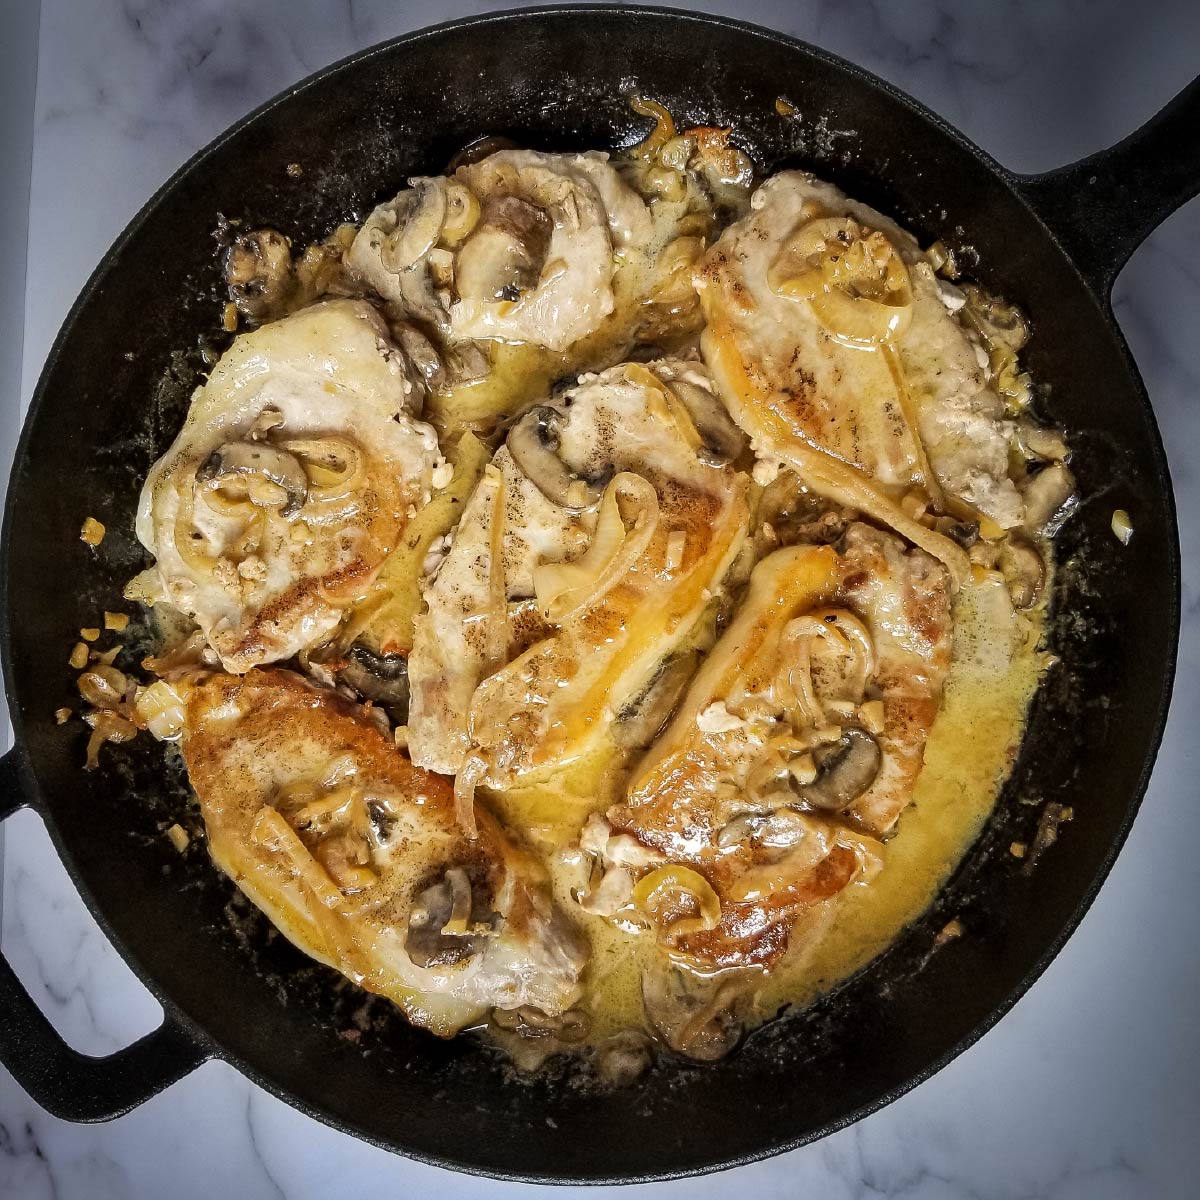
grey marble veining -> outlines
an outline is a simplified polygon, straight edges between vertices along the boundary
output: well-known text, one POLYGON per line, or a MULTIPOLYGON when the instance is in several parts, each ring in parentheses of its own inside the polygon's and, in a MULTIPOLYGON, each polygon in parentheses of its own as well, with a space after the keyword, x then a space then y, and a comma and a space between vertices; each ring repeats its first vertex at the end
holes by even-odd
MULTIPOLYGON (((1116 285, 1115 306, 1157 411, 1170 454, 1182 524, 1185 614, 1179 678, 1168 731, 1145 805, 1116 868, 1075 937, 1031 992, 974 1048, 890 1108, 812 1147, 725 1175, 638 1190, 660 1200, 733 1196, 1017 1200, 1170 1200, 1200 1195, 1200 1030, 1194 1017, 1200 986, 1200 923, 1195 918, 1200 840, 1195 727, 1200 719, 1200 485, 1191 449, 1200 444, 1200 372, 1194 349, 1200 306, 1200 205, 1194 202, 1166 223, 1137 254, 1116 285)), ((107 245, 156 187, 207 139, 280 89, 353 50, 420 25, 500 5, 379 0, 260 0, 253 4, 196 0, 42 0, 32 177, 22 397, 26 402, 61 318, 107 245)), ((1114 142, 1144 120, 1200 70, 1200 6, 1189 3, 902 0, 825 0, 799 4, 727 1, 700 6, 780 28, 854 60, 916 95, 1010 167, 1031 172, 1057 165, 1114 142)), ((458 1177, 389 1156, 312 1122, 256 1088, 223 1064, 212 1063, 130 1115, 104 1126, 70 1126, 46 1116, 0 1070, 0 1196, 73 1200, 214 1196, 306 1198, 339 1195, 510 1197, 533 1190, 458 1177)), ((36 817, 25 813, 6 824, 2 946, 58 1027, 80 1049, 103 1054, 157 1024, 158 1010, 87 916, 36 817)))

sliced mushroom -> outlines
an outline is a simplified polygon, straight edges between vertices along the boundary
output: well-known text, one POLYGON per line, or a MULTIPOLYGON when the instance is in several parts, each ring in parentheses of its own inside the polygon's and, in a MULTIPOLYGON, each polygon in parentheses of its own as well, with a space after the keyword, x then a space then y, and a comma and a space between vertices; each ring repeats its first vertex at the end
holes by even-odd
POLYGON ((736 1047, 744 1032, 744 1021, 739 1012, 746 997, 745 978, 700 977, 668 963, 662 963, 646 970, 642 979, 642 993, 644 1010, 650 1023, 671 1049, 696 1061, 713 1062, 725 1057, 736 1047))
POLYGON ((464 962, 482 949, 480 940, 490 932, 494 918, 473 887, 463 868, 450 867, 440 881, 420 892, 410 914, 405 945, 408 955, 418 967, 450 966, 464 962))
POLYGON ((935 523, 936 530, 950 538, 964 549, 968 550, 979 540, 979 522, 971 520, 962 520, 952 517, 944 516, 938 518, 935 523))
POLYGON ((284 422, 283 413, 277 408, 268 406, 261 411, 247 431, 246 440, 253 442, 265 440, 273 429, 280 427, 284 422))
POLYGON ((553 227, 551 220, 543 210, 516 196, 502 195, 487 200, 478 224, 457 253, 455 264, 455 285, 459 296, 489 301, 505 300, 513 301, 538 284, 546 257, 553 227))
POLYGON ((230 295, 241 314, 260 324, 284 315, 293 286, 291 247, 287 237, 272 229, 266 228, 240 234, 229 247, 225 260, 225 276, 230 295))
POLYGON ((643 693, 622 709, 612 730, 613 740, 623 749, 641 749, 647 747, 662 730, 699 665, 700 653, 692 650, 675 655, 664 662, 643 693))
POLYGON ((717 845, 722 849, 740 848, 750 844, 775 848, 788 848, 800 842, 808 831, 808 826, 801 814, 788 807, 780 807, 765 813, 745 813, 736 817, 723 827, 717 835, 717 845))
POLYGON ((445 182, 441 179, 422 178, 410 180, 411 188, 397 197, 392 210, 394 227, 383 240, 380 247, 381 260, 385 268, 395 273, 406 271, 422 259, 436 244, 446 212, 445 182))
POLYGON ((670 381, 668 385, 687 410, 702 441, 696 455, 704 462, 713 466, 723 466, 737 459, 745 449, 746 443, 745 435, 732 419, 723 405, 711 391, 687 381, 681 379, 670 381))
POLYGON ((1029 478, 1023 489, 1026 508, 1025 525, 1029 530, 1040 530, 1047 526, 1069 501, 1074 493, 1075 481, 1071 471, 1062 463, 1053 463, 1029 478))
POLYGON ((571 1009, 559 1015, 550 1015, 533 1006, 526 1005, 514 1010, 497 1008, 492 1010, 491 1019, 495 1026, 523 1037, 532 1039, 549 1038, 567 1044, 576 1044, 585 1038, 589 1028, 589 1021, 586 1013, 579 1009, 571 1009))
POLYGON ((407 720, 409 693, 406 658, 402 655, 380 655, 360 643, 350 648, 345 666, 338 672, 340 681, 349 685, 363 698, 383 706, 397 723, 402 724, 407 720))
POLYGON ((437 391, 444 384, 445 372, 441 358, 430 340, 419 330, 407 322, 392 324, 391 331, 394 339, 400 347, 417 377, 423 384, 427 394, 437 391))
POLYGON ((830 811, 842 811, 870 787, 878 774, 882 763, 882 752, 874 736, 862 728, 851 726, 844 729, 838 740, 817 746, 811 753, 819 772, 815 782, 795 787, 803 802, 814 808, 830 811))
MULTIPOLYGON (((199 483, 214 484, 229 478, 240 476, 265 480, 283 490, 285 500, 279 511, 288 520, 299 513, 307 498, 308 478, 302 465, 294 455, 262 442, 228 442, 214 450, 197 470, 196 478, 199 483)), ((252 491, 251 498, 256 499, 252 491)))
POLYGON ((476 341, 465 341, 448 347, 446 351, 446 365, 448 376, 454 384, 463 384, 484 378, 492 365, 487 355, 476 341))
POLYGON ((1036 547, 1017 535, 1010 535, 1001 551, 1000 563, 1014 606, 1019 609, 1025 609, 1034 605, 1040 597, 1045 581, 1045 563, 1043 557, 1036 547))
POLYGON ((596 1069, 602 1083, 610 1087, 623 1087, 631 1085, 643 1077, 653 1064, 653 1052, 649 1039, 644 1035, 632 1030, 625 1030, 606 1039, 596 1047, 594 1058, 596 1069))
POLYGON ((507 448, 516 466, 538 489, 552 503, 571 512, 585 511, 598 504, 603 494, 603 484, 583 477, 571 471, 558 455, 560 441, 556 426, 559 416, 555 409, 543 405, 531 410, 508 434, 507 448))

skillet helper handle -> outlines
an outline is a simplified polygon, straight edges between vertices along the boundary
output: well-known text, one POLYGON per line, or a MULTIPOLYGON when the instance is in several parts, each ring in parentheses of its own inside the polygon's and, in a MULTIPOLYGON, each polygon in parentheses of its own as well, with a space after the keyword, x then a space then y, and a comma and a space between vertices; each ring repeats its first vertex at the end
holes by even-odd
POLYGON ((1200 81, 1198 77, 1146 123, 1116 145, 1067 166, 1039 175, 1014 177, 1014 182, 1066 252, 1095 293, 1106 301, 1116 276, 1134 251, 1160 223, 1200 191, 1200 81))
MULTIPOLYGON (((97 1057, 81 1054, 65 1043, 31 997, 7 961, 0 957, 0 1062, 35 1101, 54 1116, 74 1122, 102 1121, 122 1115, 189 1073, 209 1056, 170 1014, 166 1015, 160 1027, 112 1055, 97 1057)), ((29 803, 30 794, 19 761, 19 750, 11 749, 0 761, 0 821, 29 803)))

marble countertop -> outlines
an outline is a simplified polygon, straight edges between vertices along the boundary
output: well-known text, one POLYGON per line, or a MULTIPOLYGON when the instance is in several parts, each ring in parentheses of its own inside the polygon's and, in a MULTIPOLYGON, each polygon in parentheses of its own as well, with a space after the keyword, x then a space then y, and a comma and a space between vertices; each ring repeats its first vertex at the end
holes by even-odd
MULTIPOLYGON (((1183 537, 1184 618, 1180 668, 1170 722, 1146 802, 1115 870, 1074 938, 1028 995, 990 1033, 943 1071, 885 1110, 814 1146, 724 1175, 647 1187, 652 1197, 883 1197, 1090 1200, 1195 1197, 1200 1166, 1200 1023, 1195 1019, 1200 983, 1200 809, 1195 794, 1200 693, 1200 486, 1191 449, 1200 443, 1200 370, 1194 350, 1200 307, 1200 203, 1192 202, 1153 235, 1123 272, 1115 291, 1115 310, 1146 381, 1171 457, 1183 537)), ((425 0, 258 0, 253 5, 220 0, 41 0, 29 202, 27 283, 16 273, 20 255, 3 264, 5 293, 25 292, 21 403, 26 405, 49 345, 78 288, 131 215, 179 164, 227 125, 285 86, 354 50, 421 25, 501 5, 425 0)), ((1128 0, 997 0, 987 5, 943 0, 727 0, 700 6, 779 28, 858 62, 921 99, 1010 167, 1031 172, 1056 166, 1114 142, 1150 116, 1200 69, 1200 7, 1186 0, 1142 2, 1132 22, 1128 0)), ((212 1063, 117 1122, 72 1126, 45 1115, 0 1069, 0 1197, 117 1200, 226 1196, 304 1200, 331 1194, 508 1198, 534 1189, 461 1177, 393 1157, 316 1123, 263 1092, 222 1063, 212 1063)), ((65 1037, 82 1052, 108 1053, 158 1024, 159 1009, 101 935, 77 897, 37 818, 26 811, 5 824, 2 950, 65 1037)), ((6 472, 16 431, 13 419, 0 428, 0 459, 6 472)), ((21 171, 22 154, 5 145, 6 170, 21 171)))

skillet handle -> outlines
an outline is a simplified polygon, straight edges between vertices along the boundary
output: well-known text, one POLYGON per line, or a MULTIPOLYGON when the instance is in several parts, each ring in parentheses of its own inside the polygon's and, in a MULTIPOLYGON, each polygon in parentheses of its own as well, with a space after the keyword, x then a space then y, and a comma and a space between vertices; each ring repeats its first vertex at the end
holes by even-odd
MULTIPOLYGON (((0 1062, 37 1103, 56 1117, 75 1122, 101 1121, 117 1117, 147 1100, 194 1069, 210 1056, 169 1012, 160 1027, 112 1055, 97 1057, 81 1054, 62 1039, 38 1007, 6 960, 0 955, 0 1062)), ((16 747, 0 758, 0 821, 31 802, 25 774, 19 762, 20 751, 16 747)))
POLYGON ((1094 292, 1106 301, 1117 275, 1134 251, 1159 224, 1200 191, 1200 81, 1198 77, 1146 123, 1116 145, 1064 167, 1039 175, 1013 177, 1013 182, 1071 258, 1094 292))

